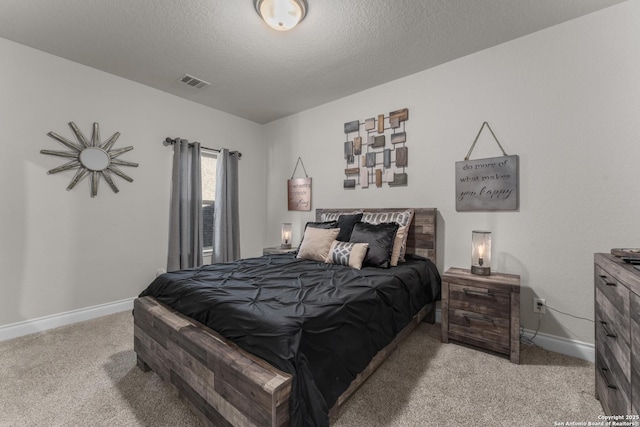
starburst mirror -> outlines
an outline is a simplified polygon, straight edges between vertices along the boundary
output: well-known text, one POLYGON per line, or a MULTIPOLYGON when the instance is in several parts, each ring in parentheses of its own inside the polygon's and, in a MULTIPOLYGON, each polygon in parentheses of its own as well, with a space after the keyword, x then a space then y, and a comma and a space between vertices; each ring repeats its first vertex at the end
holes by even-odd
POLYGON ((96 197, 98 190, 98 186, 101 176, 105 180, 115 194, 119 191, 112 178, 112 173, 124 179, 129 182, 133 182, 133 179, 120 170, 117 166, 137 167, 139 164, 118 159, 120 155, 133 149, 131 146, 115 150, 111 149, 121 134, 117 132, 103 142, 100 141, 99 124, 94 122, 91 140, 87 139, 74 122, 68 123, 76 137, 77 143, 71 141, 51 131, 47 135, 66 146, 70 151, 40 150, 42 154, 58 156, 72 159, 71 161, 48 171, 48 175, 75 169, 77 170, 66 190, 71 190, 88 175, 91 197, 96 197))

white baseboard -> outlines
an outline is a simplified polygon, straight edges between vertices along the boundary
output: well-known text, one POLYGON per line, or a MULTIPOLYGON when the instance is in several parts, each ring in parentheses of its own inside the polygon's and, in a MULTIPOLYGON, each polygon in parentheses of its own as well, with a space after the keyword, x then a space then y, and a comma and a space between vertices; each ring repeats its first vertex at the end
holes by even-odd
MULTIPOLYGON (((546 350, 570 356, 591 362, 595 362, 595 348, 594 344, 587 343, 579 341, 538 332, 533 342, 546 350)), ((436 322, 441 323, 441 311, 438 307, 436 310, 436 322)), ((525 328, 524 332, 525 336, 530 338, 534 335, 535 331, 527 330, 525 328)))
POLYGON ((133 309, 133 302, 134 298, 127 299, 66 312, 1 326, 0 327, 0 341, 6 340, 71 324, 103 316, 133 309))
MULTIPOLYGON (((563 354, 584 360, 594 363, 595 359, 595 345, 579 341, 547 334, 538 332, 533 342, 546 350, 563 354)), ((530 338, 536 333, 534 331, 524 329, 525 336, 530 338)))

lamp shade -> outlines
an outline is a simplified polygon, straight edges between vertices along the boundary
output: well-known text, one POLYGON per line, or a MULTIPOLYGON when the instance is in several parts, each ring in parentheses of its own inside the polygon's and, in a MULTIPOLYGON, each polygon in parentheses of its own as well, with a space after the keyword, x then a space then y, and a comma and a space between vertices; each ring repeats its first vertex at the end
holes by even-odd
POLYGON ((305 17, 307 8, 304 0, 256 0, 255 5, 257 12, 268 25, 274 29, 280 31, 287 31, 293 28, 305 17))
POLYGON ((281 248, 284 249, 290 249, 291 247, 292 227, 291 223, 282 223, 281 234, 281 248))
POLYGON ((487 231, 472 231, 472 244, 471 267, 471 273, 481 275, 491 275, 491 232, 487 231))

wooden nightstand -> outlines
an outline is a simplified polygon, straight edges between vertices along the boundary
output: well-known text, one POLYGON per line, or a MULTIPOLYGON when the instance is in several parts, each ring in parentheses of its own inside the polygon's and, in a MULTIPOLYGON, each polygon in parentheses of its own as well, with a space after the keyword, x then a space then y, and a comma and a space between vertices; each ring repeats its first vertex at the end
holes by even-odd
POLYGON ((263 255, 279 254, 283 254, 295 252, 298 248, 294 248, 284 249, 279 246, 275 246, 277 247, 271 247, 263 248, 263 255))
POLYGON ((442 277, 441 325, 442 329, 442 342, 446 343, 452 340, 462 342, 510 356, 510 361, 519 365, 519 348, 520 275, 493 273, 489 276, 473 275, 468 269, 450 268, 442 277))

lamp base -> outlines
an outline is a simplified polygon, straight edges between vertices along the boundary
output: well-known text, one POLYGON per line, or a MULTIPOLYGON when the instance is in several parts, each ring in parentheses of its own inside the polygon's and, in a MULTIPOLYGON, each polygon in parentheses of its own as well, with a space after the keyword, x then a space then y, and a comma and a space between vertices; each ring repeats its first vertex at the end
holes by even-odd
POLYGON ((488 276, 492 273, 490 267, 474 266, 473 264, 471 267, 471 272, 472 274, 488 276))
POLYGON ((280 248, 283 249, 290 249, 292 248, 291 244, 281 244, 280 248))

